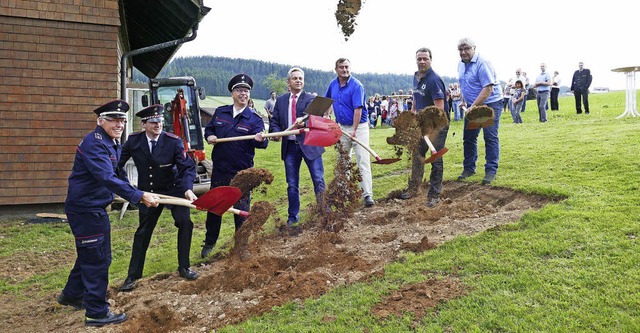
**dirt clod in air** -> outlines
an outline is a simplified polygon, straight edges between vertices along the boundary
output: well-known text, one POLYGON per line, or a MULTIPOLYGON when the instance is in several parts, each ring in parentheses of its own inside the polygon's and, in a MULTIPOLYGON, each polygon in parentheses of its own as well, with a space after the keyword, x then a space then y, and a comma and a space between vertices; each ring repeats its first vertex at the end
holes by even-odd
MULTIPOLYGON (((263 184, 271 184, 274 179, 273 174, 269 170, 261 168, 250 168, 241 171, 237 173, 231 181, 229 186, 238 187, 241 191, 243 196, 247 195, 254 189, 258 187, 263 184)), ((262 187, 260 192, 266 193, 266 187, 262 187)))
POLYGON ((362 194, 359 184, 362 180, 360 172, 356 164, 350 159, 349 154, 339 142, 335 147, 338 152, 338 157, 334 171, 334 177, 327 186, 320 204, 318 203, 310 219, 311 224, 320 224, 324 230, 331 231, 340 231, 343 227, 343 222, 345 218, 352 216, 353 212, 357 207, 362 194))
POLYGON ((346 41, 352 35, 355 30, 356 23, 355 20, 361 8, 362 4, 361 0, 339 0, 335 14, 337 22, 341 29, 346 41))

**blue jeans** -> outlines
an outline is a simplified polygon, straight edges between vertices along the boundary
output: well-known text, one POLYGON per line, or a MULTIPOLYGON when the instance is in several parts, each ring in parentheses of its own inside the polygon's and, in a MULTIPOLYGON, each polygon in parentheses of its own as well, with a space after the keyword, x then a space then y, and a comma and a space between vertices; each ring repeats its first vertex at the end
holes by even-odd
POLYGON ((312 159, 306 158, 302 152, 298 144, 291 143, 287 145, 287 151, 284 160, 287 186, 288 204, 288 220, 299 221, 300 201, 299 191, 300 171, 301 161, 304 160, 309 170, 317 201, 320 202, 322 198, 322 195, 326 188, 324 180, 324 170, 322 156, 312 159))
MULTIPOLYGON (((482 128, 485 145, 485 174, 496 174, 497 172, 500 155, 500 147, 498 133, 500 119, 503 108, 504 101, 501 100, 496 102, 485 104, 494 110, 494 125, 482 128)), ((471 130, 464 130, 463 135, 463 144, 464 156, 463 165, 464 169, 472 172, 476 172, 476 163, 478 158, 477 139, 481 129, 473 129, 471 130)), ((465 128, 467 127, 468 121, 465 116, 465 128)))
POLYGON ((539 121, 542 122, 546 122, 547 120, 547 116, 546 111, 547 107, 547 103, 550 91, 541 91, 543 92, 538 92, 537 97, 537 102, 539 113, 539 121))

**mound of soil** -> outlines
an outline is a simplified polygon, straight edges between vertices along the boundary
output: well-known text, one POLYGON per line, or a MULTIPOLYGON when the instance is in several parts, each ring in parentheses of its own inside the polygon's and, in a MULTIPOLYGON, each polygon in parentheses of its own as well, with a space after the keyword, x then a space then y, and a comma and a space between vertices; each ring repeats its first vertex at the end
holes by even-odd
MULTIPOLYGON (((245 224, 241 244, 248 249, 249 255, 242 257, 234 249, 226 256, 212 259, 197 269, 201 276, 197 281, 185 281, 173 271, 140 280, 137 288, 129 293, 119 292, 114 284, 110 291, 110 299, 116 311, 124 311, 132 318, 125 323, 98 329, 107 332, 204 332, 229 324, 238 323, 290 301, 299 302, 309 297, 318 297, 335 287, 358 282, 383 273, 383 265, 399 259, 403 252, 425 252, 459 235, 470 235, 516 221, 528 210, 538 209, 552 199, 546 197, 521 193, 508 189, 463 182, 444 182, 441 204, 433 208, 426 208, 424 195, 404 201, 397 199, 398 190, 369 208, 364 208, 361 202, 352 202, 352 211, 346 214, 332 206, 332 212, 340 212, 335 220, 328 218, 311 220, 299 227, 291 228, 283 227, 275 234, 265 235, 257 232, 273 211, 270 203, 256 202, 251 209, 251 216, 245 224), (341 227, 327 228, 328 224, 341 227)), ((86 332, 83 322, 84 312, 60 306, 55 301, 56 292, 45 298, 18 299, 15 295, 7 293, 0 296, 0 324, 16 332, 86 332)), ((407 311, 414 313, 418 321, 427 308, 464 294, 467 288, 454 278, 444 278, 406 286, 386 297, 370 311, 381 319, 407 311)), ((27 278, 31 271, 38 273, 69 264, 68 253, 61 253, 59 258, 25 257, 4 260, 1 265, 20 271, 23 278, 27 278)), ((351 190, 351 183, 355 180, 337 180, 345 188, 351 190)))

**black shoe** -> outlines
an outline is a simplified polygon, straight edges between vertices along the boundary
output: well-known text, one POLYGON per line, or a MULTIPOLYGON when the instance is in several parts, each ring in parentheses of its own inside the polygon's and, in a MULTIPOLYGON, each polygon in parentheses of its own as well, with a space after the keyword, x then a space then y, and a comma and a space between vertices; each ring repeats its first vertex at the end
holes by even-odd
POLYGON ((136 279, 135 279, 131 277, 127 277, 122 285, 119 290, 125 292, 132 291, 135 287, 136 283, 136 279))
POLYGON ((119 314, 115 314, 110 311, 103 317, 99 318, 93 318, 85 317, 85 326, 101 327, 105 325, 112 324, 118 324, 123 322, 127 320, 128 316, 124 313, 119 314))
POLYGON ((496 174, 494 173, 490 173, 486 174, 481 183, 483 184, 481 185, 489 185, 495 180, 496 176, 496 174))
POLYGON ((365 207, 372 207, 375 203, 371 196, 366 196, 364 200, 365 200, 365 207))
POLYGON ((296 220, 294 219, 288 219, 287 224, 287 226, 291 226, 299 221, 296 220))
POLYGON ((68 297, 61 293, 56 299, 58 303, 64 306, 72 306, 74 309, 79 310, 84 309, 83 299, 81 298, 74 298, 68 297))
POLYGON ((439 202, 440 201, 438 197, 429 197, 427 198, 426 207, 428 208, 432 208, 436 206, 439 202))
POLYGON ((577 114, 582 114, 582 111, 577 111, 577 114))
POLYGON ((199 274, 191 269, 192 268, 180 268, 179 266, 178 271, 180 276, 188 280, 194 280, 198 278, 199 276, 199 274))
POLYGON ((202 249, 201 254, 201 258, 205 258, 210 255, 214 246, 215 245, 209 245, 205 244, 202 249))
POLYGON ((585 111, 585 114, 590 114, 590 112, 589 111, 585 111))
POLYGON ((460 176, 458 176, 458 180, 463 180, 474 175, 475 173, 475 172, 464 169, 460 176))

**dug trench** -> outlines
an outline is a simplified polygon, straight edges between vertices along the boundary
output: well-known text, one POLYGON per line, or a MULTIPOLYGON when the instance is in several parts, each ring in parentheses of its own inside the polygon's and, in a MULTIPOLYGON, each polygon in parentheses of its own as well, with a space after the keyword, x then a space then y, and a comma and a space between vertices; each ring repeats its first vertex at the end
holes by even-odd
MULTIPOLYGON (((197 281, 185 281, 172 272, 141 279, 136 289, 129 293, 119 292, 113 282, 110 288, 110 299, 115 311, 125 311, 131 318, 125 323, 94 330, 106 332, 207 332, 225 325, 239 323, 289 302, 301 303, 308 298, 317 298, 334 288, 359 282, 384 274, 384 265, 400 260, 405 252, 419 253, 430 250, 460 235, 471 235, 517 221, 526 211, 539 209, 553 199, 547 197, 522 193, 509 189, 464 182, 444 182, 441 204, 433 208, 425 208, 425 193, 428 183, 422 184, 421 193, 409 200, 398 200, 399 191, 393 192, 370 208, 363 207, 356 182, 360 178, 354 166, 342 154, 333 179, 328 186, 324 202, 308 209, 315 211, 307 222, 299 226, 285 227, 285 222, 274 215, 275 208, 268 202, 252 203, 251 215, 234 239, 237 245, 227 255, 213 258, 196 269, 201 275, 197 281), (264 234, 260 232, 262 226, 270 217, 280 226, 274 234, 264 234)), ((46 297, 25 298, 6 294, 0 296, 0 321, 16 332, 85 332, 83 312, 60 306, 55 301, 56 292, 46 297)), ((419 321, 426 309, 469 292, 457 278, 449 277, 406 286, 383 298, 381 302, 370 310, 379 319, 411 311, 419 321)), ((249 189, 265 191, 273 176, 265 169, 250 169, 242 174, 244 184, 250 184, 249 189)), ((26 266, 41 273, 50 262, 60 265, 66 262, 60 258, 45 262, 35 258, 20 258, 27 261, 26 266)))

